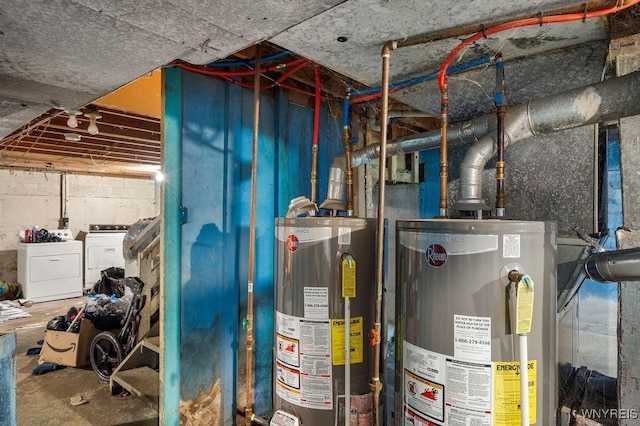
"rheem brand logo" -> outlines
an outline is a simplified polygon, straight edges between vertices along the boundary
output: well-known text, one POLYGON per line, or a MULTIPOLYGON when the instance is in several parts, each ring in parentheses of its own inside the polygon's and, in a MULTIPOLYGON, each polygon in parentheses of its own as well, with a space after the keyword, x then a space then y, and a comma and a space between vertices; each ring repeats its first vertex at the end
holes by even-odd
POLYGON ((432 244, 427 247, 425 254, 427 262, 433 267, 440 267, 444 265, 447 261, 448 257, 446 250, 442 245, 438 244, 432 244))
POLYGON ((299 240, 293 233, 286 238, 285 244, 286 243, 287 250, 293 253, 297 250, 299 245, 299 240))

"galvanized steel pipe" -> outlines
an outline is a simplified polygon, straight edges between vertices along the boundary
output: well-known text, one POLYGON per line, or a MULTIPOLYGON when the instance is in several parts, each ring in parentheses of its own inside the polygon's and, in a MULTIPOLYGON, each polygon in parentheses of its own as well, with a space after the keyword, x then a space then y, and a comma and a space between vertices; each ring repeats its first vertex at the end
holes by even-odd
POLYGON ((632 248, 623 250, 599 252, 591 255, 586 259, 584 269, 588 277, 593 280, 600 282, 635 281, 640 281, 640 248, 632 248))
POLYGON ((374 329, 375 341, 371 388, 373 392, 373 409, 374 425, 380 425, 380 395, 382 388, 382 384, 380 380, 380 359, 381 355, 380 344, 380 336, 382 316, 383 277, 384 223, 385 183, 387 129, 388 125, 389 78, 390 68, 390 54, 397 46, 397 42, 386 42, 382 50, 382 76, 381 117, 380 154, 378 188, 378 205, 376 257, 376 299, 374 329))
POLYGON ((246 393, 245 426, 251 426, 254 415, 253 410, 253 403, 254 359, 253 354, 255 341, 253 333, 254 297, 253 293, 255 276, 256 220, 257 178, 259 127, 260 99, 260 53, 261 55, 260 43, 256 47, 256 61, 254 77, 254 107, 253 130, 252 165, 251 174, 252 178, 250 215, 249 236, 248 272, 247 297, 247 328, 245 341, 246 347, 246 393))
MULTIPOLYGON (((592 85, 575 89, 533 100, 510 109, 505 119, 505 148, 519 141, 535 136, 640 114, 640 102, 637 101, 640 96, 640 71, 629 74, 592 85)), ((487 134, 469 149, 460 167, 460 204, 475 204, 481 201, 482 173, 486 164, 496 153, 496 141, 493 135, 487 134)))

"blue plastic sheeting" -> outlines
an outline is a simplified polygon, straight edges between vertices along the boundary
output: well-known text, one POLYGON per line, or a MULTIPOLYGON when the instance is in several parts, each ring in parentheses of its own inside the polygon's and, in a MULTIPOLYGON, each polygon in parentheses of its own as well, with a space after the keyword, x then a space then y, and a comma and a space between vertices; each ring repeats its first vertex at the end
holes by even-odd
POLYGON ((16 367, 14 354, 16 349, 16 338, 15 334, 0 334, 0 424, 8 426, 16 425, 16 367))
MULTIPOLYGON (((188 210, 188 222, 181 226, 181 260, 165 259, 165 269, 180 269, 181 297, 180 400, 195 410, 206 397, 214 398, 213 404, 200 405, 201 409, 217 411, 221 424, 234 424, 236 411, 237 376, 244 371, 245 358, 243 320, 246 316, 253 123, 253 91, 209 77, 174 69, 166 73, 165 87, 169 87, 180 77, 181 83, 181 205, 188 210)), ((255 377, 254 412, 267 415, 272 409, 273 278, 274 218, 285 215, 289 200, 297 196, 310 194, 310 175, 313 110, 290 103, 285 93, 280 92, 274 97, 261 95, 256 230, 256 274, 254 282, 255 377)), ((319 151, 319 200, 325 197, 329 164, 341 151, 340 125, 324 108, 321 115, 319 151)), ((164 204, 166 209, 175 209, 181 206, 164 204)), ((167 168, 166 175, 171 176, 173 171, 167 168)), ((172 108, 165 104, 165 112, 172 108)), ((165 229, 172 225, 165 222, 165 229)))

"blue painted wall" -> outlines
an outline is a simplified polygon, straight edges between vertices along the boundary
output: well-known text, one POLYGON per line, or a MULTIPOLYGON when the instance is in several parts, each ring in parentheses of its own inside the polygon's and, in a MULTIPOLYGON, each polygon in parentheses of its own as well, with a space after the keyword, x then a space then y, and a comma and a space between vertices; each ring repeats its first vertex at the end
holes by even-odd
MULTIPOLYGON (((183 205, 188 211, 188 221, 181 226, 180 260, 165 258, 165 271, 180 271, 180 366, 180 400, 196 402, 213 393, 214 386, 218 383, 221 397, 220 412, 223 424, 235 424, 238 371, 244 371, 245 355, 242 322, 246 315, 249 233, 253 123, 253 92, 217 79, 171 68, 165 72, 165 124, 169 115, 181 114, 170 121, 180 128, 173 141, 165 140, 165 146, 180 145, 181 163, 171 166, 182 171, 164 170, 174 180, 166 182, 165 193, 171 185, 179 185, 180 199, 165 203, 165 211, 175 211, 183 205), (180 99, 173 99, 168 94, 180 86, 180 99)), ((256 232, 256 275, 254 284, 256 353, 255 400, 254 411, 259 414, 269 414, 272 404, 273 272, 274 218, 284 216, 290 199, 300 195, 309 196, 313 110, 290 103, 285 92, 278 92, 275 96, 261 95, 256 232)), ((325 198, 329 164, 342 151, 340 123, 323 108, 321 116, 319 162, 319 201, 325 198)), ((176 215, 171 219, 165 214, 165 231, 175 225, 176 215)), ((171 327, 171 318, 164 318, 165 327, 171 327)), ((172 408, 167 406, 162 411, 172 413, 172 408)))
POLYGON ((15 361, 16 339, 16 334, 0 334, 0 424, 8 426, 16 425, 16 365, 15 361))

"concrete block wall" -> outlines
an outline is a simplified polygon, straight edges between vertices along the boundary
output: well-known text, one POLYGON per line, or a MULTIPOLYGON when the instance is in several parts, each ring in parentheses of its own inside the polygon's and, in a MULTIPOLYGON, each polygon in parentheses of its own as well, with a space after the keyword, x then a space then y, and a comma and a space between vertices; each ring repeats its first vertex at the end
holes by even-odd
MULTIPOLYGON (((17 245, 19 241, 19 231, 35 225, 47 229, 56 229, 60 227, 60 222, 63 212, 63 181, 61 173, 50 173, 26 171, 0 170, 0 280, 16 282, 17 274, 17 245)), ((131 224, 140 219, 154 216, 157 211, 154 180, 81 175, 66 175, 67 201, 67 214, 69 218, 69 226, 75 238, 80 231, 88 231, 89 224, 131 224)))

